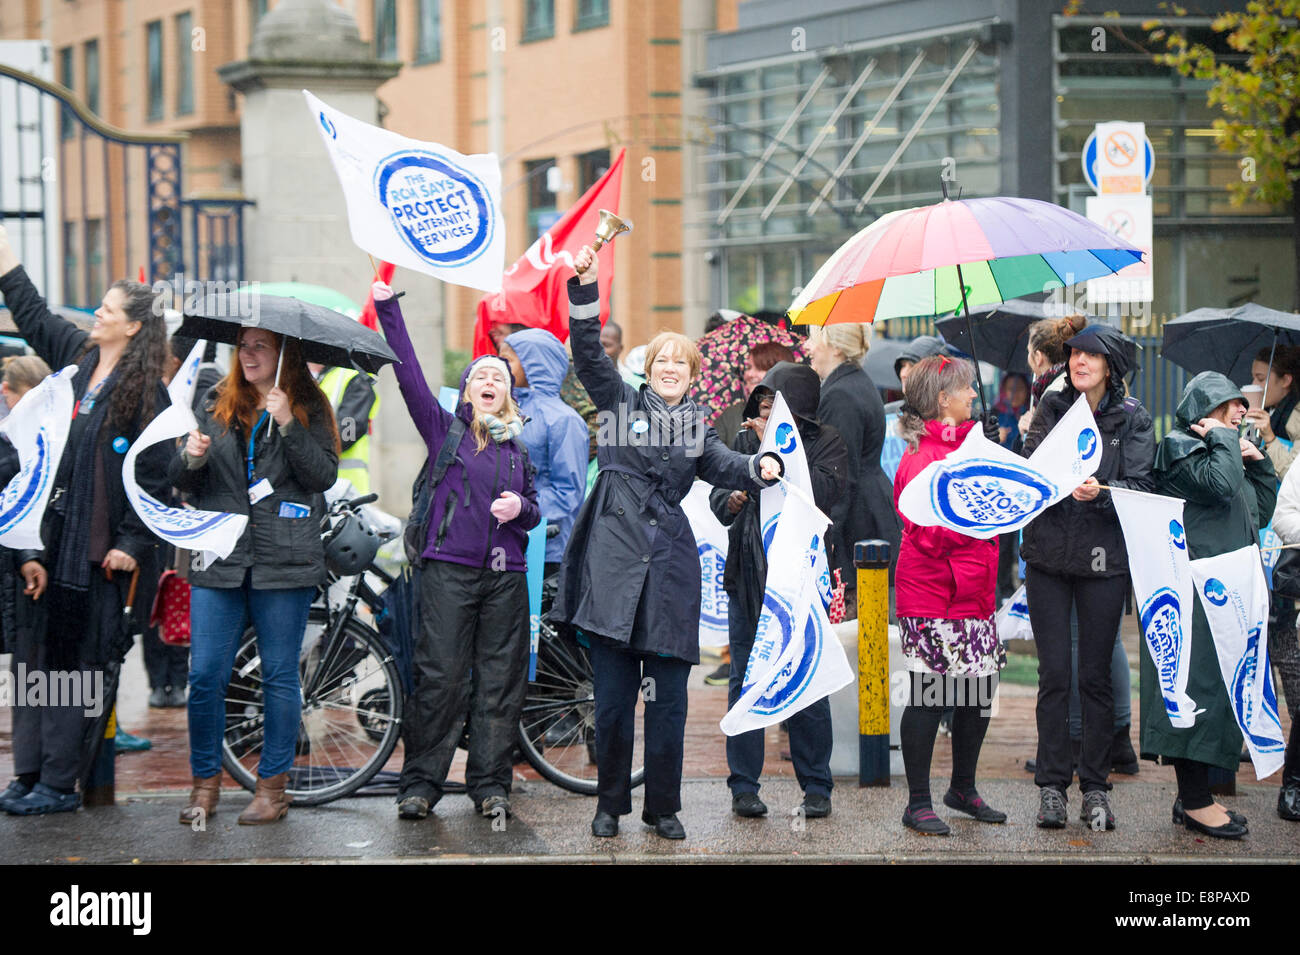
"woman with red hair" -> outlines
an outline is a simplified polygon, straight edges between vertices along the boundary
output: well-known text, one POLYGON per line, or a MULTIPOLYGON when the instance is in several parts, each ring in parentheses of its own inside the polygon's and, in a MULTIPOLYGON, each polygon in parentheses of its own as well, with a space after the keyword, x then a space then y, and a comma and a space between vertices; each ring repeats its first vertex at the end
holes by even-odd
POLYGON ((323 494, 336 480, 340 443, 331 405, 313 379, 301 355, 299 342, 259 328, 245 328, 240 331, 236 360, 224 380, 210 391, 197 415, 198 425, 171 464, 169 479, 197 508, 247 514, 250 521, 231 554, 202 570, 192 570, 190 695, 188 703, 193 790, 179 821, 187 825, 214 812, 220 791, 221 743, 225 722, 225 693, 239 642, 249 618, 256 629, 265 700, 264 742, 254 799, 238 820, 242 824, 263 824, 283 819, 289 803, 285 789, 297 739, 301 702, 298 662, 309 606, 326 573, 319 527, 326 508, 323 494))

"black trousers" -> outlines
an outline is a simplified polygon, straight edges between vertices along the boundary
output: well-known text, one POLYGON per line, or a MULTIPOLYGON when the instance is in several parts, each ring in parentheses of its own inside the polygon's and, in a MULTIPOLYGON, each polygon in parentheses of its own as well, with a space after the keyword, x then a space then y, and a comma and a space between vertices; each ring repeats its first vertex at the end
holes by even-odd
MULTIPOLYGON (((799 785, 806 794, 830 795, 833 785, 829 764, 833 746, 833 739, 829 698, 825 697, 787 718, 791 757, 799 785)), ((727 784, 734 795, 744 792, 757 793, 764 763, 765 735, 762 729, 726 737, 726 754, 730 772, 727 784)), ((728 696, 728 709, 740 698, 743 679, 756 635, 756 623, 734 597, 729 606, 729 644, 731 657, 728 696)))
POLYGON ((496 572, 436 560, 426 562, 419 577, 420 616, 413 661, 414 688, 406 703, 403 731, 405 754, 399 786, 400 798, 416 795, 438 802, 468 714, 469 754, 466 770, 466 790, 477 805, 489 796, 507 794, 511 788, 512 760, 527 683, 529 619, 525 573, 496 572))
POLYGON ((165 644, 159 635, 158 627, 149 627, 144 633, 141 639, 144 662, 151 689, 167 688, 182 689, 187 686, 189 667, 189 647, 165 644))
POLYGON ((631 774, 634 751, 636 707, 639 695, 645 699, 644 733, 645 793, 644 810, 655 815, 675 814, 681 810, 681 783, 687 703, 687 682, 692 664, 679 659, 639 653, 602 637, 589 635, 591 662, 593 666, 598 787, 597 809, 617 816, 631 813, 631 774))
POLYGON ((1071 607, 1078 606, 1078 682, 1082 714, 1082 747, 1078 770, 1081 791, 1107 790, 1114 725, 1110 662, 1129 583, 1128 575, 1099 578, 1060 576, 1029 566, 1027 577, 1027 599, 1039 660, 1039 687, 1036 713, 1038 737, 1036 785, 1067 791, 1073 778, 1069 728, 1069 703, 1071 680, 1071 607))
MULTIPOLYGON (((14 703, 24 704, 11 706, 14 773, 19 776, 35 774, 39 782, 59 790, 72 790, 76 785, 90 701, 83 700, 77 705, 50 705, 55 702, 68 703, 57 687, 67 688, 69 679, 76 679, 79 688, 87 685, 85 674, 92 674, 91 670, 55 671, 48 666, 48 644, 29 629, 19 629, 15 634, 12 661, 14 703), (44 695, 38 699, 31 691, 39 680, 44 695)), ((98 671, 102 689, 103 669, 98 671)), ((97 700, 97 705, 102 706, 107 701, 97 700)))

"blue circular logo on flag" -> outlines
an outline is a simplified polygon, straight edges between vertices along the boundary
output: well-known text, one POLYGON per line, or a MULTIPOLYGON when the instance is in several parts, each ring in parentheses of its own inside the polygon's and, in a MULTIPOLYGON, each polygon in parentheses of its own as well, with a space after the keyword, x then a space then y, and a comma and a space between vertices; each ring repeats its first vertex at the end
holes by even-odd
MULTIPOLYGON (((763 675, 769 682, 763 693, 753 704, 752 712, 761 715, 772 715, 787 710, 807 688, 814 673, 824 637, 813 614, 809 614, 805 630, 802 652, 778 673, 763 675)), ((759 634, 763 634, 767 618, 774 619, 780 628, 780 642, 773 649, 772 663, 779 660, 789 645, 793 635, 792 609, 780 596, 769 593, 765 598, 758 629, 759 634)), ((742 694, 753 685, 742 687, 742 694)))
POLYGON ((703 623, 716 628, 725 629, 728 625, 728 615, 729 603, 723 584, 726 561, 725 554, 709 542, 698 544, 698 552, 701 568, 702 596, 700 618, 703 623))
POLYGON ((472 173, 435 154, 420 150, 404 150, 385 159, 376 169, 375 188, 380 200, 389 211, 394 228, 416 255, 431 265, 443 267, 461 266, 475 260, 490 244, 494 234, 496 211, 487 187, 472 173))
POLYGON ((329 134, 332 139, 337 139, 337 132, 332 122, 328 119, 322 110, 319 114, 319 120, 323 129, 329 134))
POLYGON ((775 437, 776 449, 783 454, 789 454, 795 449, 796 444, 794 428, 789 422, 782 422, 776 430, 775 437))
POLYGON ((954 527, 962 529, 986 530, 1013 526, 1041 510, 1056 494, 1056 487, 1034 471, 1011 464, 974 458, 940 474, 932 487, 932 504, 940 516, 954 527))
POLYGON ((1244 653, 1235 668, 1231 687, 1234 706, 1240 726, 1245 727, 1249 741, 1253 747, 1261 752, 1278 752, 1284 749, 1281 734, 1280 717, 1277 711, 1276 698, 1271 685, 1271 673, 1265 672, 1262 699, 1255 688, 1258 662, 1258 648, 1262 625, 1256 625, 1249 633, 1244 653), (1276 729, 1277 738, 1262 736, 1253 731, 1257 727, 1261 729, 1272 727, 1276 729))
POLYGON ((1177 707, 1169 698, 1175 689, 1177 668, 1183 642, 1180 601, 1176 593, 1169 587, 1156 590, 1141 608, 1140 619, 1143 632, 1150 652, 1157 669, 1158 682, 1165 700, 1166 713, 1175 714, 1177 707))
POLYGON ((1223 606, 1228 600, 1226 589, 1222 582, 1216 578, 1210 578, 1206 583, 1203 589, 1203 593, 1208 601, 1215 606, 1223 606))
POLYGON ((1085 461, 1092 457, 1096 451, 1098 443, 1096 432, 1090 428, 1085 428, 1079 433, 1077 445, 1080 456, 1085 461))
POLYGON ((1180 522, 1175 519, 1170 521, 1169 528, 1169 532, 1173 543, 1178 549, 1186 550, 1186 541, 1184 529, 1180 522))

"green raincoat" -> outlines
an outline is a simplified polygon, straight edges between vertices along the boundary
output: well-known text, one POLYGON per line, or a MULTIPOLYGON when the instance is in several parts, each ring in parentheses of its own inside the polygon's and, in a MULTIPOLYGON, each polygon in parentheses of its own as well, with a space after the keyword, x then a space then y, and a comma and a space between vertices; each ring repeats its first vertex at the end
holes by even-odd
MULTIPOLYGON (((1229 428, 1212 428, 1203 439, 1189 428, 1226 401, 1243 399, 1240 390, 1221 374, 1205 371, 1188 382, 1176 412, 1175 427, 1157 448, 1154 470, 1156 492, 1185 499, 1184 522, 1190 558, 1194 560, 1233 551, 1258 541, 1258 529, 1270 521, 1275 504, 1277 483, 1273 466, 1266 456, 1262 460, 1243 462, 1237 430, 1229 428)), ((1185 758, 1236 771, 1243 741, 1224 685, 1207 620, 1198 598, 1194 603, 1188 694, 1202 710, 1191 729, 1174 729, 1166 714, 1154 665, 1145 647, 1141 651, 1141 754, 1146 758, 1185 758)))

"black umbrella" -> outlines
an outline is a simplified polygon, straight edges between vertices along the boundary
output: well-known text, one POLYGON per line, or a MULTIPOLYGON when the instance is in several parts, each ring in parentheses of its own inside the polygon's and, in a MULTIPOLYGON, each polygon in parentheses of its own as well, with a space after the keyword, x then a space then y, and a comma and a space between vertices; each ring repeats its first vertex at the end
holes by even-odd
POLYGON ((331 309, 288 297, 264 295, 253 289, 224 293, 211 293, 186 305, 184 320, 177 334, 186 337, 237 344, 240 329, 246 327, 260 328, 300 340, 303 359, 329 366, 353 367, 375 374, 387 363, 397 361, 397 357, 381 335, 331 309))
POLYGON ((936 328, 950 344, 968 354, 977 354, 984 360, 1005 371, 1031 375, 1027 359, 1028 328, 1035 322, 1057 316, 1049 315, 1044 304, 1014 298, 1005 302, 972 310, 968 322, 966 317, 949 317, 936 321, 936 328))
POLYGON ((80 791, 86 794, 101 748, 104 744, 104 734, 115 706, 116 695, 120 679, 122 663, 134 642, 134 631, 132 615, 140 573, 138 565, 133 572, 122 616, 118 622, 118 629, 109 647, 109 660, 104 669, 104 683, 98 715, 87 722, 84 732, 79 770, 80 791))
POLYGON ((862 366, 877 389, 901 390, 902 385, 895 371, 895 363, 910 344, 911 339, 892 339, 880 337, 873 337, 867 354, 862 361, 862 366))
POLYGON ((1229 309, 1200 308, 1172 320, 1164 326, 1161 355, 1194 375, 1203 371, 1217 371, 1238 384, 1249 382, 1256 354, 1263 349, 1271 349, 1278 345, 1300 345, 1300 315, 1272 309, 1253 303, 1229 309))

